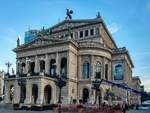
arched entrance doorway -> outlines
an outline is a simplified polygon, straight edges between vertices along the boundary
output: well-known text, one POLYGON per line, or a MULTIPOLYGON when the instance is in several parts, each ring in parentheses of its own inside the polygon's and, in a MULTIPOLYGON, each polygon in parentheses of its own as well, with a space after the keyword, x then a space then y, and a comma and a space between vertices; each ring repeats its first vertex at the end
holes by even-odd
POLYGON ((83 103, 84 103, 88 102, 89 94, 89 90, 86 88, 84 88, 82 92, 83 103))
POLYGON ((14 85, 11 85, 9 91, 9 95, 10 99, 9 97, 11 103, 13 101, 14 93, 14 85))
POLYGON ((20 103, 24 103, 26 96, 26 85, 22 84, 20 87, 20 103))
POLYGON ((52 92, 51 86, 50 85, 46 85, 44 89, 44 94, 45 104, 50 104, 51 100, 52 92))
POLYGON ((36 104, 36 102, 38 98, 38 86, 35 84, 33 84, 32 87, 32 100, 33 104, 36 104))
POLYGON ((102 102, 102 98, 101 89, 98 89, 97 93, 98 99, 98 103, 100 106, 102 102))

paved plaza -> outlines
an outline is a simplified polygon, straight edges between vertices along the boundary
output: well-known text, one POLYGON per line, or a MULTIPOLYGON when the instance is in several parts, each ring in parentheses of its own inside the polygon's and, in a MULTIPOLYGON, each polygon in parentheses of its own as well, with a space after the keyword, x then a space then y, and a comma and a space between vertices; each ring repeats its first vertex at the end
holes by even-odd
MULTIPOLYGON (((25 110, 15 110, 3 108, 0 108, 0 113, 57 113, 59 112, 54 112, 49 110, 41 111, 33 111, 27 110, 29 111, 25 110)), ((127 111, 127 113, 150 113, 150 110, 129 110, 131 111, 127 111)), ((68 112, 61 112, 64 113, 70 113, 68 112)))

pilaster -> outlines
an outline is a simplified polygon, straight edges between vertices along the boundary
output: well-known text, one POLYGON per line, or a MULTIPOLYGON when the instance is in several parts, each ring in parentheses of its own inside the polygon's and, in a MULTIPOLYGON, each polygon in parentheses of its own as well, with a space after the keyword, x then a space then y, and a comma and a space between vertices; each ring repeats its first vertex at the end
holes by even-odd
POLYGON ((14 93, 14 103, 19 103, 20 99, 20 85, 19 87, 18 82, 19 81, 15 80, 14 93))
POLYGON ((32 91, 32 87, 30 81, 28 79, 26 82, 26 95, 25 104, 31 104, 32 91))
POLYGON ((4 102, 6 103, 10 103, 10 99, 9 90, 10 89, 9 86, 8 81, 5 81, 5 93, 4 102))
POLYGON ((40 81, 38 84, 38 98, 36 103, 39 104, 44 104, 44 84, 40 81))
POLYGON ((50 66, 50 62, 48 58, 48 54, 46 54, 45 63, 45 70, 46 74, 49 74, 50 66))
POLYGON ((26 64, 25 71, 26 69, 26 74, 28 74, 29 70, 29 61, 27 57, 26 60, 26 64))
POLYGON ((61 64, 59 54, 57 51, 56 56, 56 67, 57 65, 56 72, 59 76, 60 74, 60 62, 61 64))
POLYGON ((78 60, 77 63, 78 67, 77 65, 78 70, 77 74, 78 72, 78 78, 81 79, 82 79, 82 73, 81 75, 82 71, 82 67, 81 60, 81 56, 78 56, 78 60))
POLYGON ((40 68, 39 63, 38 57, 36 55, 35 57, 35 67, 34 72, 37 73, 41 70, 38 69, 40 68))
POLYGON ((102 60, 102 78, 105 79, 105 57, 103 57, 102 60))
POLYGON ((91 55, 91 61, 90 65, 91 63, 90 68, 91 70, 90 71, 91 79, 94 79, 94 57, 95 56, 91 55))

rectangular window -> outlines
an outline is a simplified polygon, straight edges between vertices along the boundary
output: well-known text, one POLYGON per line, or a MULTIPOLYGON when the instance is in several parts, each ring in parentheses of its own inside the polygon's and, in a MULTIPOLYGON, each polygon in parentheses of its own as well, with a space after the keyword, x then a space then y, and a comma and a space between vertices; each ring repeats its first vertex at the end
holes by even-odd
POLYGON ((93 36, 94 34, 94 29, 90 29, 90 35, 93 36))
POLYGON ((73 40, 73 33, 71 33, 71 37, 73 40))
POLYGON ((95 30, 97 36, 98 34, 99 36, 99 28, 96 28, 96 32, 95 30))
POLYGON ((89 34, 88 30, 85 30, 85 36, 87 37, 89 34))
POLYGON ((84 37, 83 36, 83 31, 80 31, 80 38, 84 37))

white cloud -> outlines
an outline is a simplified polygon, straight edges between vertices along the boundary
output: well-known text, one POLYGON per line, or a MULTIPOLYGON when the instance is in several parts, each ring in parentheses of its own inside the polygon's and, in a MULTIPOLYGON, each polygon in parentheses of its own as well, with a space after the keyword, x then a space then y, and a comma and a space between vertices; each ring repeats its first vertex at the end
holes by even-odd
POLYGON ((0 66, 0 71, 6 71, 6 66, 0 66))
POLYGON ((144 85, 145 91, 150 92, 150 79, 145 79, 147 80, 142 80, 142 85, 144 85))
POLYGON ((111 23, 113 24, 108 25, 108 30, 113 34, 117 32, 119 32, 117 31, 121 28, 115 23, 111 23))
MULTIPOLYGON (((7 72, 7 68, 4 64, 3 66, 1 65, 0 65, 0 71, 1 71, 7 72)), ((12 67, 16 73, 16 65, 15 64, 11 66, 9 70, 10 73, 12 73, 12 67)))

